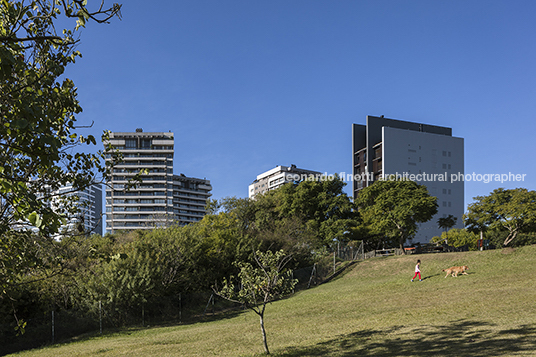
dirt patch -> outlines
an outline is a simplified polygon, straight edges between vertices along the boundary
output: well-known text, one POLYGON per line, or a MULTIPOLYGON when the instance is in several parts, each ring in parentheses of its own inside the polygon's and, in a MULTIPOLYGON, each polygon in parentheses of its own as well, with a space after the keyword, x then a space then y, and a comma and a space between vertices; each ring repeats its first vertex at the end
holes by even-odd
POLYGON ((511 247, 506 247, 508 248, 503 248, 501 252, 503 254, 510 254, 514 252, 515 252, 516 249, 511 247))

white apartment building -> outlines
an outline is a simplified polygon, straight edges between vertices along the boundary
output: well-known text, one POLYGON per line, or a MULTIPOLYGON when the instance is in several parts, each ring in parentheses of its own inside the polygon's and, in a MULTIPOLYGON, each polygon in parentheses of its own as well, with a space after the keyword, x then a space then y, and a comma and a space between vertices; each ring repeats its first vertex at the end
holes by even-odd
POLYGON ((367 116, 367 125, 352 124, 352 156, 354 180, 353 185, 353 197, 356 198, 361 189, 371 184, 377 179, 391 175, 413 180, 426 186, 430 194, 437 197, 438 213, 428 222, 421 224, 413 242, 428 243, 433 236, 441 235, 442 230, 438 228, 437 222, 438 218, 452 215, 458 219, 455 228, 463 228, 462 218, 464 211, 464 180, 453 180, 453 175, 459 177, 464 174, 464 138, 453 137, 451 128, 371 116, 367 116))
POLYGON ((278 166, 257 176, 257 178, 253 183, 249 185, 249 198, 253 198, 258 194, 262 194, 270 190, 276 189, 289 182, 299 182, 310 176, 318 177, 322 175, 320 172, 297 168, 294 164, 289 167, 285 166, 278 166))
POLYGON ((69 184, 50 194, 54 197, 51 203, 51 207, 56 211, 61 203, 61 198, 71 196, 76 196, 78 200, 74 203, 79 212, 66 218, 66 223, 60 227, 59 236, 75 233, 76 234, 97 234, 102 235, 103 231, 102 198, 102 188, 100 184, 96 184, 79 191, 75 191, 73 187, 69 184))
MULTIPOLYGON (((203 179, 189 178, 183 175, 173 175, 174 141, 174 136, 172 132, 144 132, 139 128, 135 132, 119 132, 111 133, 108 142, 123 154, 123 161, 114 167, 113 174, 109 179, 106 191, 106 233, 113 233, 119 230, 152 229, 156 227, 166 227, 176 223, 182 225, 200 220, 205 213, 204 207, 212 189, 210 181, 203 179), (142 170, 145 170, 141 177, 142 182, 127 190, 129 180, 142 170)), ((106 160, 113 160, 110 155, 106 160)))
MULTIPOLYGON (((68 235, 84 235, 97 234, 102 235, 103 227, 102 202, 102 188, 100 184, 95 184, 81 190, 75 190, 70 183, 56 190, 52 190, 48 185, 47 188, 46 197, 39 195, 45 205, 63 218, 64 222, 59 228, 57 233, 53 237, 59 240, 68 235)), ((34 226, 27 221, 19 221, 13 229, 20 230, 29 230, 37 234, 41 230, 34 226)))

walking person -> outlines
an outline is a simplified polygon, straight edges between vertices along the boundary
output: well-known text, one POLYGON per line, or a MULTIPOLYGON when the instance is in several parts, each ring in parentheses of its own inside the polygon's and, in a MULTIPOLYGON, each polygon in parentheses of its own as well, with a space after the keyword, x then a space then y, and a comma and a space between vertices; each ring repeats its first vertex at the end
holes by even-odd
POLYGON ((417 276, 419 277, 419 281, 422 281, 421 276, 420 267, 421 261, 419 260, 417 260, 417 263, 415 267, 415 273, 414 277, 411 280, 412 283, 417 276))

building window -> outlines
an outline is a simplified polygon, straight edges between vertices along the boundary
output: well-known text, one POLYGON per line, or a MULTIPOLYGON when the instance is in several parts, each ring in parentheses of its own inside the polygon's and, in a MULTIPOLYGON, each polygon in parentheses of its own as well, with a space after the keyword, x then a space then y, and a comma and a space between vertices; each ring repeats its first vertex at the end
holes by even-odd
POLYGON ((150 149, 151 147, 151 139, 142 139, 141 142, 141 148, 144 149, 150 149))
POLYGON ((137 143, 136 139, 126 139, 125 142, 125 148, 128 149, 135 149, 137 147, 137 143))

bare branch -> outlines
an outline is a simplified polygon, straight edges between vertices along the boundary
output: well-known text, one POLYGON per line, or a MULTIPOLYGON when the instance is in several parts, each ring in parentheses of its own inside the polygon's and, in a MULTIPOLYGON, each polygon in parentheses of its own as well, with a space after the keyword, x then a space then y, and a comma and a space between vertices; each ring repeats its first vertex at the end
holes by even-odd
POLYGON ((92 119, 92 123, 90 125, 84 126, 85 125, 78 126, 74 126, 75 129, 86 128, 92 128, 94 124, 94 122, 92 119))

